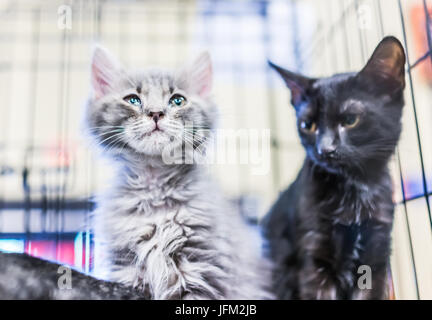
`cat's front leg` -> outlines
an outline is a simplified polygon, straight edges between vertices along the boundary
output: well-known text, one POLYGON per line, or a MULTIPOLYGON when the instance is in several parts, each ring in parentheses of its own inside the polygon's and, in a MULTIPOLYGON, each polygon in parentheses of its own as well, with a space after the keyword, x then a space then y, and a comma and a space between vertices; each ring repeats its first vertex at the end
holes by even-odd
POLYGON ((339 298, 337 280, 333 274, 333 254, 331 236, 331 225, 326 223, 322 223, 314 227, 315 230, 311 232, 310 227, 305 227, 305 232, 301 240, 301 249, 297 255, 300 260, 299 283, 299 298, 305 300, 333 300, 339 298))
POLYGON ((148 285, 153 299, 162 300, 185 299, 220 299, 222 294, 221 279, 227 276, 220 263, 220 255, 212 246, 207 233, 208 228, 204 228, 201 224, 190 225, 181 216, 188 216, 188 212, 180 210, 158 222, 157 226, 138 241, 136 250, 137 254, 137 268, 141 268, 142 272, 140 281, 148 285))
POLYGON ((304 266, 299 274, 300 299, 305 300, 333 300, 338 299, 338 286, 336 280, 332 276, 328 267, 322 264, 312 257, 309 257, 304 260, 304 266))
POLYGON ((363 250, 360 256, 360 263, 357 272, 357 282, 352 295, 352 299, 363 300, 379 300, 388 298, 388 278, 390 247, 391 222, 372 221, 362 228, 363 250))

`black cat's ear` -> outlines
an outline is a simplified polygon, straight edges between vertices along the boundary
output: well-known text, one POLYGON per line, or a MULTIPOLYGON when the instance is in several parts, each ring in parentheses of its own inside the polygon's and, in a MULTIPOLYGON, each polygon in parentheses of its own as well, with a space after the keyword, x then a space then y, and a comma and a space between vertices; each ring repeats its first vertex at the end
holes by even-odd
POLYGON ((277 65, 270 61, 267 62, 272 68, 278 72, 285 82, 285 83, 291 92, 291 102, 295 108, 296 107, 305 100, 305 96, 306 90, 312 83, 314 80, 303 76, 299 74, 294 73, 283 68, 277 65))
POLYGON ((392 93, 396 91, 404 89, 405 85, 405 62, 406 60, 404 50, 399 40, 391 35, 383 39, 378 45, 364 68, 359 72, 359 76, 367 78, 367 79, 387 93, 392 93))

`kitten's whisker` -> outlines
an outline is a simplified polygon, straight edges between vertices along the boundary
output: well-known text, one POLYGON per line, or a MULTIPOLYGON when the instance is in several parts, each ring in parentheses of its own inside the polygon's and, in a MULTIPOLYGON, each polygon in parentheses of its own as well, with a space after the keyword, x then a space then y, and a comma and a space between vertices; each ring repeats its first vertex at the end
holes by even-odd
POLYGON ((208 141, 209 139, 206 137, 192 136, 184 135, 184 137, 196 142, 200 144, 201 144, 208 141))
POLYGON ((187 127, 182 128, 181 126, 171 126, 169 123, 168 125, 167 123, 166 128, 177 129, 181 129, 183 134, 188 135, 188 136, 196 138, 197 137, 207 141, 208 137, 203 135, 200 131, 203 131, 201 130, 193 132, 190 132, 190 130, 186 130, 189 128, 187 127))
POLYGON ((135 123, 128 128, 130 131, 135 132, 138 130, 146 130, 150 129, 153 125, 151 123, 145 124, 145 120, 141 120, 140 122, 135 123))
POLYGON ((181 143, 184 143, 186 145, 192 146, 193 150, 199 154, 199 155, 204 156, 203 151, 200 145, 196 145, 195 143, 185 139, 183 139, 177 136, 173 136, 175 139, 181 143))
POLYGON ((145 123, 145 119, 141 119, 141 120, 135 122, 131 124, 130 128, 133 128, 138 127, 144 124, 145 123))
POLYGON ((117 132, 119 133, 125 131, 122 129, 114 129, 116 130, 106 131, 108 132, 103 132, 97 135, 94 136, 97 138, 98 138, 111 133, 115 133, 117 132))
POLYGON ((100 129, 104 128, 108 129, 113 128, 124 128, 124 126, 118 126, 107 125, 103 126, 99 126, 91 127, 87 128, 87 130, 100 129))
POLYGON ((206 138, 209 137, 202 134, 203 133, 195 132, 193 133, 188 131, 183 131, 184 134, 189 136, 192 137, 206 138))
MULTIPOLYGON (((122 137, 121 135, 117 137, 113 140, 109 142, 105 148, 106 148, 106 152, 108 153, 115 147, 118 142, 122 141, 123 135, 122 137)), ((126 141, 125 143, 127 143, 126 141)))
POLYGON ((129 131, 132 133, 138 135, 145 133, 146 133, 150 132, 151 126, 148 126, 144 127, 139 127, 133 128, 129 131))
POLYGON ((166 127, 170 127, 176 129, 182 129, 182 126, 179 124, 172 122, 167 122, 163 124, 166 127))
POLYGON ((193 134, 189 132, 183 131, 182 134, 185 139, 188 139, 195 142, 199 144, 201 144, 207 141, 208 139, 209 138, 205 136, 201 136, 197 134, 193 134))
MULTIPOLYGON (((107 153, 110 153, 113 149, 117 147, 117 143, 121 141, 121 136, 120 138, 113 140, 108 146, 110 147, 107 149, 107 153)), ((127 142, 124 142, 123 145, 122 149, 118 152, 116 153, 119 154, 120 154, 123 149, 127 144, 127 142)))
POLYGON ((98 145, 101 145, 105 142, 115 137, 120 136, 123 134, 124 134, 124 132, 120 132, 120 133, 115 134, 105 139, 98 143, 98 145))
POLYGON ((194 149, 195 150, 199 152, 199 153, 203 155, 204 150, 201 149, 204 147, 203 143, 197 143, 189 138, 183 136, 184 141, 190 144, 194 149))
POLYGON ((211 129, 207 126, 203 125, 195 125, 195 124, 183 126, 183 125, 177 122, 172 120, 167 120, 169 121, 165 124, 170 124, 177 128, 182 129, 182 128, 189 129, 195 129, 193 128, 202 129, 211 129))

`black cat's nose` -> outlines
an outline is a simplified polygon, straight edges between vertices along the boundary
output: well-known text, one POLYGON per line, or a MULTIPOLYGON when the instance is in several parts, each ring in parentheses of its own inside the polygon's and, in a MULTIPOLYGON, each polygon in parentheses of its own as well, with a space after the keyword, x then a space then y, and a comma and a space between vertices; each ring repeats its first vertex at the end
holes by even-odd
POLYGON ((156 124, 159 120, 160 119, 164 116, 164 113, 162 112, 148 112, 147 115, 153 119, 156 124))
POLYGON ((321 146, 323 147, 318 146, 317 150, 319 155, 323 157, 332 158, 334 158, 336 155, 336 146, 332 145, 328 145, 330 146, 321 146))
POLYGON ((336 145, 334 137, 329 135, 326 135, 322 137, 317 146, 317 151, 320 156, 329 158, 333 158, 337 155, 336 154, 337 145, 336 145))

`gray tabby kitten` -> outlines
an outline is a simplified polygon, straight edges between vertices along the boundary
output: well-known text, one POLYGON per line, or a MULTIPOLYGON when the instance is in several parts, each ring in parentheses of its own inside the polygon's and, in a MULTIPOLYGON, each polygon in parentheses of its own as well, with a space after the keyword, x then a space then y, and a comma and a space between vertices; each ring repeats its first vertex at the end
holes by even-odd
POLYGON ((266 289, 269 283, 268 263, 261 258, 259 237, 253 233, 237 213, 229 205, 201 165, 187 160, 191 152, 203 149, 215 124, 216 108, 210 97, 212 70, 209 54, 203 53, 193 63, 173 72, 156 69, 129 72, 122 68, 116 60, 104 49, 97 47, 94 52, 91 75, 93 92, 87 107, 86 124, 91 130, 92 136, 115 161, 116 178, 110 188, 98 199, 98 207, 95 213, 95 239, 102 249, 97 253, 96 262, 103 261, 102 268, 106 272, 98 273, 105 278, 138 288, 150 299, 260 299, 271 298, 266 289), (167 155, 178 154, 175 163, 167 163, 167 155))

